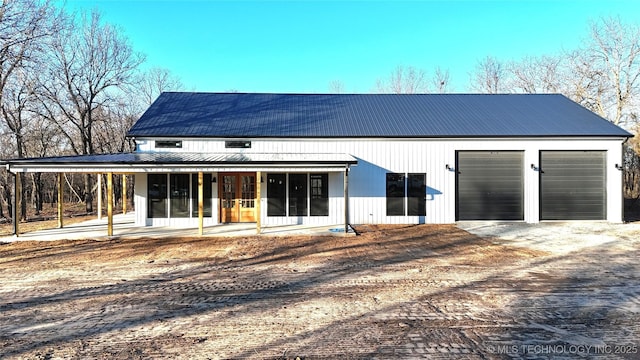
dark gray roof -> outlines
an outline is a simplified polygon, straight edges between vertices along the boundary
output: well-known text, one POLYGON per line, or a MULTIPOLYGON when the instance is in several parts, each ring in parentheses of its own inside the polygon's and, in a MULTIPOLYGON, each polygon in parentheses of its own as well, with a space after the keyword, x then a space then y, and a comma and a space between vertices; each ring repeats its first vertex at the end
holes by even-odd
POLYGON ((632 135, 565 97, 557 94, 427 94, 405 95, 383 94, 269 94, 168 92, 161 95, 132 127, 127 135, 133 137, 219 137, 224 138, 295 137, 531 137, 550 136, 604 136, 627 137, 632 135))

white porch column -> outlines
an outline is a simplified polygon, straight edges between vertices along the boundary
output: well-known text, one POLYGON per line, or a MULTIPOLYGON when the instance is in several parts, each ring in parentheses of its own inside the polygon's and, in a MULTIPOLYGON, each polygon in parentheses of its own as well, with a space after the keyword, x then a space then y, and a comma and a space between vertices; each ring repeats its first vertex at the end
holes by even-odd
POLYGON ((204 203, 203 186, 203 172, 198 172, 198 230, 199 228, 198 233, 201 237, 203 234, 203 212, 204 214, 203 207, 204 203))
POLYGON ((58 228, 63 228, 64 223, 63 219, 64 205, 64 192, 63 173, 58 173, 58 202, 57 206, 58 216, 58 228))
POLYGON ((107 215, 108 219, 107 228, 107 234, 109 237, 113 236, 113 173, 107 173, 107 215))
POLYGON ((98 176, 98 192, 97 207, 98 215, 97 213, 98 220, 102 220, 102 174, 99 173, 97 176, 98 176))
POLYGON ((14 198, 12 211, 13 223, 13 232, 16 237, 20 236, 19 235, 19 222, 21 203, 21 188, 20 173, 16 172, 14 175, 14 198))
POLYGON ((344 216, 344 220, 345 224, 344 225, 345 229, 344 232, 348 234, 349 228, 348 230, 349 224, 349 206, 348 185, 349 166, 350 165, 346 164, 345 169, 344 178, 343 176, 344 182, 344 216))
POLYGON ((126 214, 127 210, 127 198, 126 194, 127 186, 127 181, 126 174, 123 174, 122 177, 122 213, 125 214, 126 214))

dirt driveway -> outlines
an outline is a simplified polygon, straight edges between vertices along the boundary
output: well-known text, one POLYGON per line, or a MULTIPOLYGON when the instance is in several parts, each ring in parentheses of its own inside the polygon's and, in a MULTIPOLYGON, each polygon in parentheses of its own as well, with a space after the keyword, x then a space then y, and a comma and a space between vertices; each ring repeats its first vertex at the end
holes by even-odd
POLYGON ((128 239, 100 241, 18 242, 0 245, 0 358, 54 359, 59 358, 137 359, 156 358, 213 359, 226 358, 310 359, 321 358, 457 358, 480 359, 519 358, 640 358, 640 236, 632 236, 567 252, 523 246, 473 235, 454 226, 360 227, 361 237, 293 237, 128 239))

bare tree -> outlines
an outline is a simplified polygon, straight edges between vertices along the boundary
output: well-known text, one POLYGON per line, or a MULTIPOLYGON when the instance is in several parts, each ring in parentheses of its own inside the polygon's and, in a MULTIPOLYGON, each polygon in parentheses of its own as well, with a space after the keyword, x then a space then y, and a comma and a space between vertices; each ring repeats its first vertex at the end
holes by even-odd
POLYGON ((562 83, 565 77, 563 64, 560 57, 548 56, 541 56, 539 57, 526 57, 517 62, 512 62, 507 65, 507 71, 510 75, 507 87, 510 91, 521 93, 558 93, 564 91, 562 83))
MULTIPOLYGON (((624 168, 625 170, 623 174, 624 178, 624 196, 628 199, 633 199, 629 207, 633 207, 640 199, 640 141, 637 136, 628 141, 623 148, 624 168)), ((635 128, 635 134, 639 133, 640 128, 635 128)))
POLYGON ((390 75, 387 79, 378 79, 376 82, 375 92, 380 93, 405 94, 414 94, 427 93, 429 92, 428 79, 424 71, 411 66, 406 67, 399 65, 390 75))
POLYGON ((139 91, 143 103, 145 108, 152 104, 161 93, 167 91, 181 91, 184 87, 182 81, 176 76, 172 74, 170 70, 158 67, 154 67, 140 75, 140 80, 136 82, 135 88, 139 91))
MULTIPOLYGON (((96 147, 94 133, 98 123, 106 119, 99 116, 99 109, 109 107, 125 85, 132 80, 136 70, 145 59, 142 55, 134 52, 128 42, 115 27, 102 23, 100 16, 97 12, 92 12, 89 16, 83 15, 78 23, 74 17, 70 18, 69 26, 63 31, 59 32, 50 46, 50 53, 48 78, 41 85, 43 102, 48 118, 57 124, 75 154, 84 155, 96 153, 96 147)), ((92 181, 89 175, 85 175, 83 194, 87 212, 93 212, 92 198, 92 181)))
POLYGON ((444 70, 439 67, 435 69, 433 80, 432 81, 433 85, 433 89, 435 93, 447 93, 451 91, 450 84, 450 77, 449 70, 444 70))
POLYGON ((344 83, 340 80, 333 80, 329 82, 329 93, 336 94, 341 94, 345 92, 345 88, 344 83))
MULTIPOLYGON (((27 127, 29 103, 33 100, 33 74, 37 72, 34 65, 41 54, 45 40, 59 30, 58 14, 48 1, 43 2, 35 0, 25 0, 21 1, 3 1, 0 5, 0 117, 6 127, 10 132, 15 142, 16 157, 25 157, 25 138, 28 134, 27 127)), ((23 200, 19 215, 19 219, 26 219, 26 203, 23 200)), ((24 198, 26 185, 23 177, 21 177, 22 198, 24 198)), ((2 185, 7 189, 9 184, 2 185)))
POLYGON ((619 18, 603 18, 590 24, 590 36, 584 48, 571 52, 569 57, 572 61, 571 66, 573 85, 572 98, 577 101, 607 118, 616 125, 626 125, 631 128, 637 115, 636 105, 634 101, 640 94, 640 27, 636 24, 623 24, 619 18))
POLYGON ((473 91, 483 93, 495 94, 506 91, 503 87, 506 80, 506 74, 505 67, 502 62, 495 58, 488 55, 487 57, 479 61, 476 65, 474 73, 471 74, 470 87, 473 91))
POLYGON ((127 131, 134 123, 140 115, 137 105, 123 99, 108 108, 101 108, 97 109, 96 114, 98 117, 105 120, 96 123, 96 127, 94 133, 97 152, 104 153, 115 153, 126 152, 134 150, 134 144, 126 136, 127 131))

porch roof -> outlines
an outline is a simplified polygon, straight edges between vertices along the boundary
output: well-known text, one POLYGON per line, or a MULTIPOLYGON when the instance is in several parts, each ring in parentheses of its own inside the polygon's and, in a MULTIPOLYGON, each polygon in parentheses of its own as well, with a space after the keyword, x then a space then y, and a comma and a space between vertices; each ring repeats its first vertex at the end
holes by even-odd
POLYGON ((344 171, 348 166, 357 164, 357 159, 348 154, 340 153, 307 153, 303 154, 287 153, 206 153, 160 152, 128 153, 50 157, 5 160, 0 163, 13 173, 24 172, 106 173, 192 172, 253 171, 344 171))

